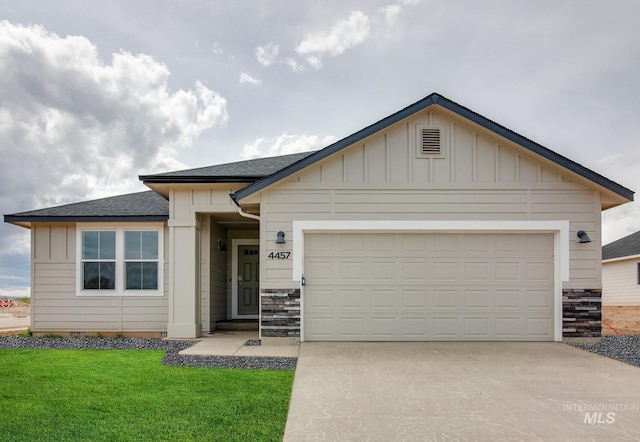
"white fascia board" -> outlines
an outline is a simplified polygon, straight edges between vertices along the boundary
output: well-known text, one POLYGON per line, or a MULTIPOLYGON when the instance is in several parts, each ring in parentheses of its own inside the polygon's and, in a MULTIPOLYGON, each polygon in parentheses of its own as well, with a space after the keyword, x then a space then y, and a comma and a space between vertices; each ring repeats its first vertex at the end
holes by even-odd
POLYGON ((636 260, 640 259, 640 254, 635 254, 637 255, 632 255, 607 259, 602 261, 603 264, 621 261, 630 260, 636 260))

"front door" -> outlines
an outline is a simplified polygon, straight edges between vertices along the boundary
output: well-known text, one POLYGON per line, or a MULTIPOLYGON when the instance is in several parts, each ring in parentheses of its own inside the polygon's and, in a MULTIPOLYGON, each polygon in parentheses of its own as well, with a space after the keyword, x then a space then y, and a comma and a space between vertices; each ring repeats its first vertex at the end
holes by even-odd
POLYGON ((238 263, 237 266, 237 276, 236 280, 237 286, 237 316, 257 316, 259 312, 259 245, 238 245, 237 254, 238 263))

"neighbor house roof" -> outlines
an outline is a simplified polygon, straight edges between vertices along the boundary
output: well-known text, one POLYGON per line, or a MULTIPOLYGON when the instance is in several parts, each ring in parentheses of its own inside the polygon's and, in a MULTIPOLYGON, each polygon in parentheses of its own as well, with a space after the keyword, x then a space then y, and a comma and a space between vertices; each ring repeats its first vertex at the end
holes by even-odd
POLYGON ((245 182, 250 183, 268 176, 312 154, 314 152, 306 152, 280 156, 247 160, 243 161, 185 170, 171 172, 151 175, 142 175, 138 178, 146 183, 200 183, 223 182, 245 182))
POLYGON ((640 232, 636 232, 606 245, 602 249, 602 259, 605 260, 629 256, 640 255, 640 232))
POLYGON ((436 93, 433 93, 423 99, 365 128, 323 149, 305 157, 270 175, 253 183, 231 195, 236 203, 245 198, 275 183, 364 139, 369 136, 386 128, 432 105, 437 105, 471 121, 573 172, 619 195, 628 200, 632 201, 634 192, 583 166, 492 121, 436 93))
POLYGON ((141 192, 111 197, 30 211, 12 214, 3 216, 5 222, 25 225, 32 222, 68 222, 133 221, 164 221, 168 219, 169 213, 168 201, 161 196, 152 191, 141 192))

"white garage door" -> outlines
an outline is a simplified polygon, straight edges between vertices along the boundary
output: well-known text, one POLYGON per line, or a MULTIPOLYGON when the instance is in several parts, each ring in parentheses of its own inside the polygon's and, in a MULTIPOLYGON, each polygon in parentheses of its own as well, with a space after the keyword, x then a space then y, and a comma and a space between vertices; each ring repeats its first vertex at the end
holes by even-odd
POLYGON ((333 233, 307 233, 305 237, 304 338, 310 341, 418 341, 426 340, 479 341, 553 341, 553 268, 553 234, 475 234, 333 233))

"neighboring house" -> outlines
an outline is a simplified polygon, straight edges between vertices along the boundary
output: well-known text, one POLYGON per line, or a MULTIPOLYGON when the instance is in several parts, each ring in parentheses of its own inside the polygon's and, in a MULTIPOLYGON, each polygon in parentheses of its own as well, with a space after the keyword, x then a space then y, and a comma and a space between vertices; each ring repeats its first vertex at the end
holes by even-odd
POLYGON ((414 341, 432 340, 545 341, 601 336, 601 211, 634 200, 632 191, 437 94, 433 94, 319 151, 139 177, 153 191, 4 216, 5 221, 32 229, 32 330, 36 333, 133 333, 193 339, 214 328, 218 320, 258 318, 263 343, 291 340, 414 341), (585 231, 591 242, 577 236, 585 231))
POLYGON ((603 286, 602 305, 607 306, 640 306, 640 231, 606 245, 602 249, 602 278, 603 286))

